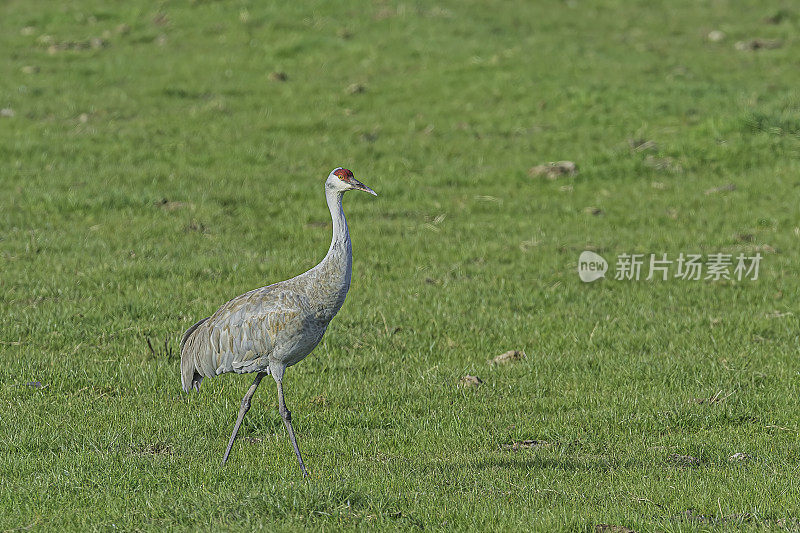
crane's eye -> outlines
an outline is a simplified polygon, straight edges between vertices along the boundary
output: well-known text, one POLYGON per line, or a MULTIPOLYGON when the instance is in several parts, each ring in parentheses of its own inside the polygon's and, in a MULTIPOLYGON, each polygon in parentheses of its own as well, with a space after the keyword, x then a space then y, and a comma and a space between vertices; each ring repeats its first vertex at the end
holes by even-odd
POLYGON ((334 176, 335 174, 339 179, 343 181, 347 181, 353 177, 353 176, 352 172, 346 169, 342 168, 340 168, 334 172, 334 176))

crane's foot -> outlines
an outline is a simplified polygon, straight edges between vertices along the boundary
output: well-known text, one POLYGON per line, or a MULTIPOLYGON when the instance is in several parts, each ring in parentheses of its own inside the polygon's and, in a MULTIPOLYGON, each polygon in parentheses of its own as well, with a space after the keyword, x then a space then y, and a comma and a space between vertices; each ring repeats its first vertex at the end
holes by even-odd
POLYGON ((225 466, 229 457, 230 451, 233 445, 229 443, 229 445, 225 452, 221 461, 221 466, 225 466))

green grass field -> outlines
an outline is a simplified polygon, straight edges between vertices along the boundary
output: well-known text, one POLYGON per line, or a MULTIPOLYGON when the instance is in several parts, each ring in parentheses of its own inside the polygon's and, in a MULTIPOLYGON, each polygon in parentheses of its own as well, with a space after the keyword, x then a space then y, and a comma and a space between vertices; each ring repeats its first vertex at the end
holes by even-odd
POLYGON ((798 355, 800 136, 799 7, 788 1, 563 2, 406 2, 102 1, 7 1, 0 6, 0 399, 0 530, 330 530, 371 529, 593 531, 600 523, 621 527, 604 531, 800 530, 800 361, 798 355), (296 275, 320 261, 330 243, 330 221, 321 186, 329 171, 342 164, 380 195, 351 194, 344 199, 354 247, 354 273, 348 300, 315 353, 286 373, 286 396, 312 477, 302 479, 280 418, 272 380, 260 387, 227 467, 218 466, 250 376, 229 375, 205 381, 199 395, 181 393, 177 342, 185 328, 242 292, 296 275), (612 263, 622 253, 762 253, 759 280, 579 281, 576 268, 582 250, 594 250, 612 263), (579 174, 553 180, 529 175, 529 168, 555 160, 574 160, 579 174), (508 350, 525 350, 526 359, 492 367, 486 361, 508 350), (467 373, 484 380, 477 388, 459 386, 467 373))

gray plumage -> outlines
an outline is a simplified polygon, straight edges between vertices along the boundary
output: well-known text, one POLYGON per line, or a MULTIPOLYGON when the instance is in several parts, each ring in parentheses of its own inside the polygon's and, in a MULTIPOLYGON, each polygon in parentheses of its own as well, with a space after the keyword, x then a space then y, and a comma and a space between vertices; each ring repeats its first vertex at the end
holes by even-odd
POLYGON ((374 191, 357 181, 348 169, 336 168, 325 182, 326 199, 332 216, 333 234, 331 245, 325 258, 312 269, 291 279, 249 291, 227 302, 212 315, 199 321, 186 331, 181 341, 181 378, 184 391, 199 390, 203 377, 212 377, 227 373, 258 373, 256 380, 243 400, 239 416, 223 460, 224 465, 255 389, 265 375, 272 375, 278 387, 279 406, 304 476, 306 472, 291 426, 291 416, 283 402, 282 380, 285 370, 305 358, 320 342, 330 322, 342 306, 350 286, 352 266, 352 249, 346 220, 342 207, 342 195, 349 190, 362 190, 375 195, 374 191))

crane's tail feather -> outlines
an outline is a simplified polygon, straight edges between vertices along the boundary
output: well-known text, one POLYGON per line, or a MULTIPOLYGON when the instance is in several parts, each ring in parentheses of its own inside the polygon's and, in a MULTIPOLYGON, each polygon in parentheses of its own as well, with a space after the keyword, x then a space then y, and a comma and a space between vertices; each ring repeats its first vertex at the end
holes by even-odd
POLYGON ((194 333, 196 329, 208 319, 208 317, 199 321, 189 328, 184 334, 181 340, 180 346, 181 354, 181 379, 184 392, 189 393, 193 390, 199 391, 203 376, 197 370, 192 354, 184 351, 184 348, 190 336, 194 333))
POLYGON ((184 392, 189 393, 194 390, 198 392, 203 378, 197 371, 191 357, 182 357, 181 362, 181 381, 184 392))

